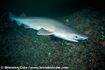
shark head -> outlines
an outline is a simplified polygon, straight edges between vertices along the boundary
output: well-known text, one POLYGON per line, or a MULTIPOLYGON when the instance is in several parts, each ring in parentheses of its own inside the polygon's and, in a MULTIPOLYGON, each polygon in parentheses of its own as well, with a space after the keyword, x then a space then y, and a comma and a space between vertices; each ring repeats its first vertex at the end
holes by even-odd
POLYGON ((81 40, 87 40, 88 38, 88 37, 82 34, 72 33, 68 33, 67 35, 66 33, 65 39, 69 41, 76 42, 80 41, 81 40))
POLYGON ((84 40, 88 39, 88 37, 84 35, 74 34, 70 34, 67 38, 67 40, 74 42, 78 42, 80 40, 84 40))
POLYGON ((84 40, 88 39, 88 37, 82 34, 77 33, 79 34, 76 33, 66 32, 60 34, 59 35, 57 34, 56 33, 57 37, 64 39, 65 40, 67 40, 73 42, 79 42, 80 40, 84 40))

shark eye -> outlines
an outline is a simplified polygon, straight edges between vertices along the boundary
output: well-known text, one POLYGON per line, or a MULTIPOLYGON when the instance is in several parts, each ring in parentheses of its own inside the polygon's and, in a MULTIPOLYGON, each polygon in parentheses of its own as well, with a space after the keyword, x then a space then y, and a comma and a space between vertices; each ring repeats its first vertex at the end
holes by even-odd
POLYGON ((75 38, 78 38, 76 35, 75 38))
POLYGON ((75 38, 78 38, 78 36, 75 36, 75 38))

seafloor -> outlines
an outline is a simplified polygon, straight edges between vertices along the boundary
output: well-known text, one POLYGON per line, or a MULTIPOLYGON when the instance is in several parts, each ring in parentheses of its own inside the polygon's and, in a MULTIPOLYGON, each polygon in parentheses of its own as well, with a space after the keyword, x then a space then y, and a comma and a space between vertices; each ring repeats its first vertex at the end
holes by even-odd
POLYGON ((95 10, 89 9, 83 9, 85 10, 78 11, 71 14, 67 16, 62 18, 57 18, 60 20, 65 24, 76 29, 80 31, 89 37, 89 40, 87 41, 81 41, 77 43, 71 42, 64 40, 51 36, 40 36, 36 35, 36 31, 32 29, 23 28, 25 27, 23 26, 17 26, 16 22, 10 22, 7 16, 2 16, 0 22, 0 65, 3 66, 62 66, 66 66, 70 68, 67 70, 105 70, 105 17, 104 12, 100 12, 95 10))

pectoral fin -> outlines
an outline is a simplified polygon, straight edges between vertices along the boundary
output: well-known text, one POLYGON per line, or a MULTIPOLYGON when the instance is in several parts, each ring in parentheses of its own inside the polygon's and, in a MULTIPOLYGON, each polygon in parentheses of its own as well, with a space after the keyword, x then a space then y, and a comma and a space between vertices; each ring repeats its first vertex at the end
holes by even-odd
POLYGON ((46 30, 43 28, 41 28, 37 33, 37 35, 52 35, 52 33, 47 30, 46 30))

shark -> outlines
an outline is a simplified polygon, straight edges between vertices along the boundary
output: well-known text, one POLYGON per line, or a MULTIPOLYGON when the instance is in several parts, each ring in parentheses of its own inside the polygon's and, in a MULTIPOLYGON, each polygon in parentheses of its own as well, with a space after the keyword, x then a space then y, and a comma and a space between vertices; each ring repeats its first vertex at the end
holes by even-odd
POLYGON ((37 35, 44 35, 49 36, 47 35, 52 35, 59 38, 69 41, 74 42, 79 42, 81 40, 85 40, 89 38, 85 35, 81 33, 75 29, 70 27, 66 25, 62 22, 54 19, 42 17, 23 17, 9 16, 10 20, 15 21, 16 21, 16 22, 19 26, 23 24, 27 27, 24 28, 33 28, 31 29, 37 30, 37 35))

